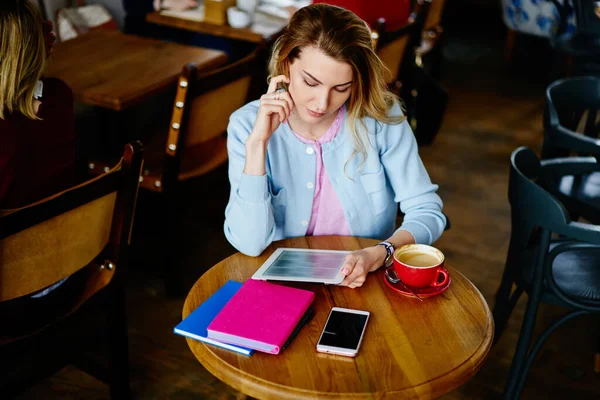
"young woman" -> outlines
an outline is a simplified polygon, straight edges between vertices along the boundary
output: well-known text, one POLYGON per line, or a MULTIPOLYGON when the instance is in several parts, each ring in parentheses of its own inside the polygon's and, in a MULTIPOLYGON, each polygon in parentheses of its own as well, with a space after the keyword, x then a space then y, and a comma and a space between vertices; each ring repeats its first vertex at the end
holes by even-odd
POLYGON ((44 22, 37 6, 29 0, 7 0, 1 2, 0 9, 0 209, 20 207, 60 191, 76 183, 75 166, 75 139, 73 97, 71 90, 64 82, 54 78, 41 78, 54 38, 51 27, 44 22))
POLYGON ((309 235, 348 235, 387 239, 381 244, 350 253, 342 270, 347 276, 342 284, 354 288, 362 285, 368 273, 377 269, 389 260, 394 248, 409 243, 432 243, 442 234, 446 222, 441 201, 419 157, 415 138, 402 113, 398 100, 386 87, 385 68, 372 48, 370 31, 365 22, 348 10, 326 4, 313 4, 297 11, 283 34, 275 44, 269 67, 271 76, 268 92, 235 112, 231 117, 228 130, 229 174, 231 191, 224 227, 226 237, 239 251, 252 256, 258 255, 274 240, 309 235), (395 231, 398 202, 404 215, 403 224, 395 231))

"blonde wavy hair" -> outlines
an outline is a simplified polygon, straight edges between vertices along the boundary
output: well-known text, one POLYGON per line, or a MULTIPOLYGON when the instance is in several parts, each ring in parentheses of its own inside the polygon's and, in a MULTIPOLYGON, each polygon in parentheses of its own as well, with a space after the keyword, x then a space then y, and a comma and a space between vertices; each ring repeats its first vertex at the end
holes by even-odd
POLYGON ((41 13, 37 6, 31 0, 1 0, 5 4, 0 5, 0 119, 4 119, 6 113, 18 112, 31 119, 38 119, 34 107, 34 100, 33 96, 36 85, 41 76, 46 64, 46 52, 43 34, 41 13))
POLYGON ((353 72, 353 83, 350 96, 346 104, 350 129, 355 143, 354 152, 346 164, 358 153, 363 157, 359 169, 363 166, 367 155, 366 144, 368 137, 363 117, 371 117, 380 123, 395 124, 401 123, 405 119, 404 115, 390 117, 388 114, 392 106, 399 101, 398 97, 388 90, 387 84, 390 72, 374 51, 370 28, 367 24, 352 12, 340 7, 318 3, 303 7, 295 13, 283 33, 275 43, 269 63, 269 78, 283 74, 289 77, 291 62, 300 55, 302 48, 309 46, 315 47, 331 58, 349 64, 353 72))

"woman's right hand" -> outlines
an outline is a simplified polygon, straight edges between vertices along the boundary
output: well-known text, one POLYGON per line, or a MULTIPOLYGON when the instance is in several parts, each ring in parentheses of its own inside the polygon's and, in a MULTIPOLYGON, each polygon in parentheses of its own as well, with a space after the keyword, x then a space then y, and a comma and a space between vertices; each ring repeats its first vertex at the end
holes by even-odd
POLYGON ((266 144, 274 131, 278 128, 280 124, 286 122, 293 111, 294 103, 288 91, 277 91, 278 84, 284 82, 289 84, 289 79, 284 74, 271 78, 267 93, 261 96, 259 110, 251 133, 249 139, 258 142, 266 144))

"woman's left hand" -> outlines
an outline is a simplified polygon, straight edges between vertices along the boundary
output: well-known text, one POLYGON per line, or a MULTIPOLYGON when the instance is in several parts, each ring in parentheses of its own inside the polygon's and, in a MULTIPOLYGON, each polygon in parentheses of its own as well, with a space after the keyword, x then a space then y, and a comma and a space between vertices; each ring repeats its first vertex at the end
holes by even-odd
POLYGON ((347 286, 354 289, 363 285, 369 272, 377 270, 384 262, 386 255, 386 249, 382 246, 372 246, 360 250, 354 251, 347 256, 342 271, 346 276, 340 285, 343 286, 347 286))

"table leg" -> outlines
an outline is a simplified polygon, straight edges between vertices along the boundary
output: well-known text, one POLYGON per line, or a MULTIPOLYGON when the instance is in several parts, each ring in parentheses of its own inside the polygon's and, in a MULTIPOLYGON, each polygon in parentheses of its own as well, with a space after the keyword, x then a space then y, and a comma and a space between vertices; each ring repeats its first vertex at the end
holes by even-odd
POLYGON ((164 197, 161 206, 164 211, 162 216, 166 218, 165 225, 167 230, 163 233, 167 247, 167 253, 165 256, 163 275, 166 295, 171 298, 184 296, 186 292, 184 275, 185 275, 183 252, 183 213, 181 201, 181 185, 176 184, 171 187, 167 193, 163 193, 164 197))

